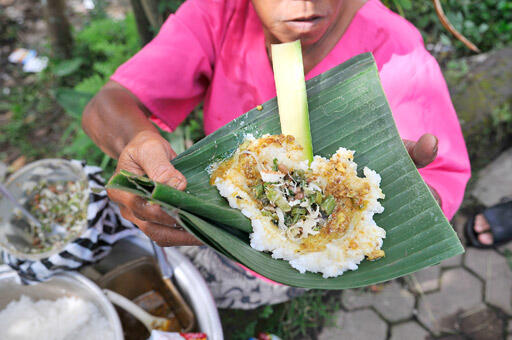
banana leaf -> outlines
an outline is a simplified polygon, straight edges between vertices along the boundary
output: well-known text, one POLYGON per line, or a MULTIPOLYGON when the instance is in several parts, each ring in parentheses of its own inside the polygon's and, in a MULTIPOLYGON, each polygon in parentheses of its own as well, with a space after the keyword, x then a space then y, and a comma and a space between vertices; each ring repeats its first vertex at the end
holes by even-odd
POLYGON ((372 55, 366 52, 306 82, 314 153, 328 158, 341 146, 356 151, 355 158, 360 170, 365 166, 378 172, 382 178, 381 187, 386 197, 382 202, 384 213, 375 215, 376 223, 385 229, 387 234, 382 247, 387 256, 377 261, 362 261, 358 270, 346 272, 340 277, 324 279, 320 274, 310 273, 300 274, 285 261, 273 259, 269 254, 254 250, 249 246, 250 221, 237 210, 230 207, 209 182, 208 170, 211 164, 230 155, 249 133, 257 137, 267 133, 272 134, 280 133, 279 117, 275 98, 263 104, 263 110, 252 110, 208 136, 172 160, 172 164, 186 176, 188 183, 186 191, 181 192, 162 184, 123 171, 110 180, 108 187, 133 192, 161 205, 168 211, 177 214, 186 229, 212 248, 271 280, 292 286, 323 289, 343 289, 363 286, 385 281, 420 270, 464 251, 454 231, 442 212, 409 156, 398 133, 379 79, 377 68, 372 55))

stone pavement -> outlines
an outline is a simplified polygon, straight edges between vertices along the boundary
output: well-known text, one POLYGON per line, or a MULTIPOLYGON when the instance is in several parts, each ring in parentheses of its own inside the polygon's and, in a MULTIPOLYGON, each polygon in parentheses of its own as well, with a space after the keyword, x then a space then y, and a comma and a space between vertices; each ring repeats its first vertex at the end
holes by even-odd
MULTIPOLYGON (((324 328, 319 336, 320 340, 334 339, 345 340, 401 340, 434 339, 453 340, 464 339, 487 340, 512 339, 512 241, 510 243, 495 250, 480 250, 473 248, 466 248, 465 254, 454 257, 432 267, 427 268, 412 275, 376 286, 343 291, 340 299, 342 309, 334 315, 334 324, 324 328)), ((509 174, 512 162, 512 149, 508 149, 494 162, 482 171, 472 193, 484 205, 488 206, 497 203, 504 197, 511 197, 512 178, 509 174)), ((467 218, 460 215, 454 219, 455 229, 463 240, 462 230, 467 218)))
POLYGON ((334 317, 334 325, 324 328, 317 339, 323 340, 334 339, 345 340, 359 339, 364 340, 455 339, 495 340, 502 339, 512 340, 512 272, 507 262, 512 260, 512 245, 496 250, 478 250, 468 247, 465 254, 449 259, 436 266, 430 267, 407 277, 368 288, 343 291, 341 295, 341 309, 334 317))

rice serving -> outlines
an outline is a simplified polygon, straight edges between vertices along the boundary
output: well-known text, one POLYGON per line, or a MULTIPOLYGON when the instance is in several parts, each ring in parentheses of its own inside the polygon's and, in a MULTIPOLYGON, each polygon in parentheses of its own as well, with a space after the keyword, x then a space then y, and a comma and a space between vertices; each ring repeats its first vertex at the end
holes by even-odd
POLYGON ((2 340, 63 340, 67 339, 80 340, 107 340, 114 339, 114 333, 106 318, 93 303, 76 297, 63 297, 54 301, 46 300, 32 301, 28 296, 21 296, 20 300, 11 302, 4 310, 0 311, 0 331, 2 340))
POLYGON ((324 278, 339 276, 346 270, 355 270, 364 258, 375 260, 385 255, 381 248, 386 231, 375 224, 372 216, 385 210, 377 199, 383 199, 384 195, 379 187, 381 178, 376 172, 364 167, 364 178, 357 177, 357 165, 353 160, 354 151, 340 147, 330 160, 316 155, 310 165, 304 158, 302 148, 292 136, 276 135, 265 135, 258 140, 249 135, 230 158, 215 166, 211 178, 211 184, 216 186, 220 194, 227 199, 231 207, 238 209, 251 220, 253 231, 250 236, 251 247, 259 251, 270 251, 273 258, 287 260, 292 267, 303 273, 307 271, 322 273, 324 278))

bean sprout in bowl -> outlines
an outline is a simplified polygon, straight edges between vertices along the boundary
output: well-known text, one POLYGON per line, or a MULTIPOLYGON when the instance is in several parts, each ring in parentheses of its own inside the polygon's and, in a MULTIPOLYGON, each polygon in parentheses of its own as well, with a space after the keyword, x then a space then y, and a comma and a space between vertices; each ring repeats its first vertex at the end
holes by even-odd
POLYGON ((5 197, 0 196, 0 247, 9 253, 21 259, 38 260, 48 257, 61 251, 71 242, 84 232, 87 227, 87 209, 89 198, 89 190, 87 177, 80 165, 67 160, 57 159, 44 159, 27 165, 12 175, 7 182, 6 186, 16 199, 42 223, 40 228, 27 220, 20 211, 5 197))

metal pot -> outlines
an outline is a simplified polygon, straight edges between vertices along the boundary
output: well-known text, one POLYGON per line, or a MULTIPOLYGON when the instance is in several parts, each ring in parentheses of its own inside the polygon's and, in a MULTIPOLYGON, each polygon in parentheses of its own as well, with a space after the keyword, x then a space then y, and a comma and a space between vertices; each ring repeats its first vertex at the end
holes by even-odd
MULTIPOLYGON (((204 279, 199 272, 194 266, 191 261, 176 249, 170 247, 164 248, 168 261, 172 265, 174 272, 173 281, 193 311, 196 319, 198 330, 207 334, 209 340, 223 340, 224 336, 219 314, 214 300, 208 287, 204 279)), ((139 232, 139 235, 130 237, 119 241, 114 247, 110 255, 96 265, 93 265, 98 271, 103 273, 107 272, 131 259, 139 258, 145 256, 153 256, 153 250, 149 239, 143 234, 139 232)))
POLYGON ((17 273, 6 265, 0 265, 0 310, 3 310, 12 301, 17 300, 23 295, 27 296, 34 300, 55 300, 61 297, 70 296, 74 296, 93 303, 97 306, 99 310, 107 319, 112 328, 115 340, 123 340, 123 333, 120 320, 113 306, 96 284, 77 272, 65 272, 57 275, 45 282, 30 286, 17 284, 17 273))

